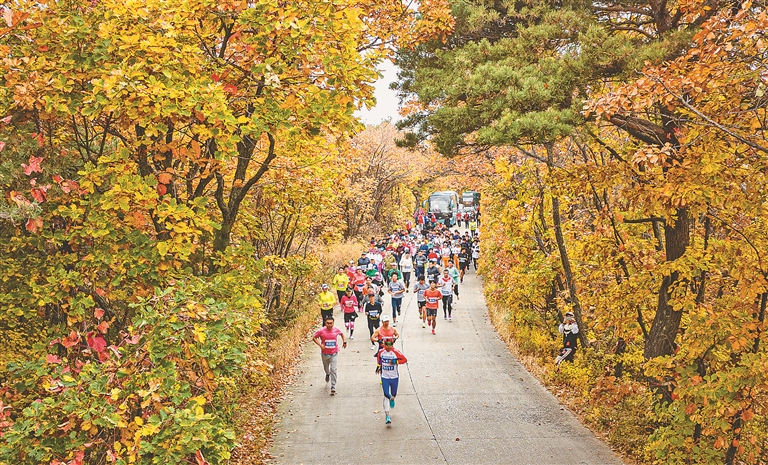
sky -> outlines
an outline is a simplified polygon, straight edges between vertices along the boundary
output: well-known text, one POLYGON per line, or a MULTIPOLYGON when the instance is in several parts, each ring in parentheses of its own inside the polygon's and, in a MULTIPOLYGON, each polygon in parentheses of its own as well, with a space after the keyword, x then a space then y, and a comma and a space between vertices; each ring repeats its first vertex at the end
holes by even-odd
POLYGON ((389 61, 385 61, 379 68, 384 76, 375 83, 375 95, 377 102, 376 106, 370 110, 362 110, 355 113, 365 125, 376 125, 387 119, 391 119, 393 123, 401 119, 397 112, 398 102, 396 92, 388 88, 389 84, 397 80, 397 69, 395 65, 389 61))

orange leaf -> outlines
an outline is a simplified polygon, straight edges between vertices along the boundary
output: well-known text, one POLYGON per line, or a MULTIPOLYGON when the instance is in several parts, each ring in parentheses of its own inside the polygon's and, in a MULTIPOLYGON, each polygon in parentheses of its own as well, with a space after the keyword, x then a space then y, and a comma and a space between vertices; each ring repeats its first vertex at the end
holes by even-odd
POLYGON ((158 181, 163 184, 169 184, 172 180, 172 175, 169 173, 165 172, 161 172, 158 176, 158 181))

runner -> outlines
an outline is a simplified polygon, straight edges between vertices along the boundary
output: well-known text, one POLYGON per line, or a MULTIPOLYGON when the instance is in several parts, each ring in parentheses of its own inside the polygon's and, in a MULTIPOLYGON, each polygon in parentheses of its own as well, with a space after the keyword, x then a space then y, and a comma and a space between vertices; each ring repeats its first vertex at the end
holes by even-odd
POLYGON ((359 302, 353 293, 351 288, 347 288, 346 292, 340 303, 344 316, 345 327, 349 334, 350 340, 354 340, 353 331, 354 333, 354 322, 357 316, 357 312, 359 309, 359 302))
POLYGON ((390 317, 387 315, 382 315, 381 320, 381 325, 373 334, 370 339, 372 343, 379 343, 379 349, 383 348, 383 340, 390 340, 395 341, 400 337, 397 329, 390 325, 390 317))
POLYGON ((400 259, 399 264, 403 277, 404 284, 406 288, 406 292, 409 292, 410 283, 410 279, 413 268, 414 263, 410 253, 410 249, 406 248, 403 253, 402 257, 400 259))
POLYGON ((417 280, 420 277, 424 276, 425 272, 425 268, 428 262, 427 258, 423 251, 420 248, 413 260, 415 268, 416 276, 417 280))
POLYGON ((325 379, 326 383, 331 382, 330 394, 335 396, 336 392, 338 352, 337 339, 340 335, 343 342, 343 348, 346 348, 347 342, 343 332, 334 326, 334 320, 332 316, 324 320, 325 326, 317 331, 313 337, 314 342, 321 348, 321 356, 325 373, 325 379))
POLYGON ((437 264, 436 260, 431 260, 429 266, 426 271, 427 279, 431 282, 437 282, 437 281, 441 275, 441 271, 437 264))
POLYGON ((448 269, 445 269, 442 276, 438 279, 437 284, 440 289, 442 299, 444 315, 444 319, 451 320, 453 284, 453 279, 450 275, 448 269))
MULTIPOLYGON (((364 306, 364 311, 367 317, 369 336, 372 338, 376 330, 378 330, 383 311, 381 303, 376 299, 376 295, 373 293, 368 293, 368 299, 364 306)), ((372 342, 371 350, 376 349, 376 344, 372 342)))
POLYGON ((362 253, 361 251, 361 256, 357 261, 357 266, 365 270, 371 262, 371 260, 368 256, 368 252, 364 251, 362 253))
POLYGON ((407 358, 399 351, 393 347, 394 341, 388 340, 384 342, 384 348, 379 351, 377 355, 377 364, 376 373, 381 373, 381 382, 384 394, 383 407, 386 415, 385 424, 391 424, 390 409, 395 407, 395 398, 397 393, 399 377, 398 365, 407 363, 407 358))
POLYGON ((345 295, 346 288, 349 287, 349 277, 345 271, 344 267, 339 267, 337 274, 333 277, 332 283, 335 288, 337 295, 338 301, 340 302, 342 297, 345 295))
POLYGON ((398 274, 391 274, 390 281, 388 287, 388 291, 391 296, 393 321, 393 326, 397 326, 397 316, 400 315, 403 295, 406 289, 404 285, 398 278, 398 274))
POLYGON ((426 299, 424 296, 425 291, 430 288, 425 282, 425 278, 423 275, 418 278, 418 282, 414 286, 413 292, 416 292, 417 301, 419 312, 419 316, 422 320, 422 328, 426 328, 426 320, 427 320, 425 307, 426 303, 426 299))
POLYGON ((436 317, 440 300, 442 299, 442 295, 441 291, 437 289, 437 285, 435 281, 430 281, 429 288, 424 292, 425 302, 425 313, 428 326, 431 326, 433 335, 435 334, 436 322, 436 317))
POLYGON ((318 295, 317 299, 320 306, 322 320, 325 321, 328 316, 332 318, 334 305, 337 303, 337 299, 335 295, 331 292, 328 284, 322 284, 321 291, 318 295))
POLYGON ((460 283, 463 283, 464 276, 467 268, 469 264, 470 258, 469 254, 467 252, 466 248, 462 248, 460 253, 458 257, 459 265, 459 279, 460 283))
POLYGON ((357 269, 353 278, 351 281, 352 286, 351 286, 358 300, 358 302, 362 301, 363 296, 362 292, 366 282, 367 277, 361 268, 357 266, 357 269))
POLYGON ((475 239, 475 240, 472 246, 472 261, 475 272, 478 268, 478 260, 480 257, 480 249, 479 240, 475 239))
POLYGON ((469 226, 470 234, 474 237, 476 234, 477 226, 477 222, 475 219, 471 219, 468 226, 469 226))
POLYGON ((460 274, 457 268, 452 264, 454 263, 450 262, 449 263, 447 270, 454 282, 453 291, 456 297, 457 301, 460 300, 459 293, 459 280, 460 274))

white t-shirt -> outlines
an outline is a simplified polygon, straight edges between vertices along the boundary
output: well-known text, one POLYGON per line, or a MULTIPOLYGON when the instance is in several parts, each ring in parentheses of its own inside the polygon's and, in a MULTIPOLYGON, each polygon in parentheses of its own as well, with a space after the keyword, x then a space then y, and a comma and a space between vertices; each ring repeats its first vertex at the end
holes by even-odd
POLYGON ((454 282, 452 277, 448 276, 447 277, 443 275, 438 279, 437 284, 440 288, 442 295, 445 296, 451 295, 453 291, 454 282))
POLYGON ((409 254, 406 258, 405 254, 400 260, 399 264, 402 272, 411 272, 413 268, 413 261, 409 254))

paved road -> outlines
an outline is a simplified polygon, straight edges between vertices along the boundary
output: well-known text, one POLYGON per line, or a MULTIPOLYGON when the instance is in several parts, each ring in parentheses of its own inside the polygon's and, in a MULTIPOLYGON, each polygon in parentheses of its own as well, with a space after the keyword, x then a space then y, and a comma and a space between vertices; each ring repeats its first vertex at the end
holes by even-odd
MULTIPOLYGON (((308 342, 290 393, 280 407, 272 451, 274 464, 535 464, 539 465, 622 464, 612 451, 592 434, 518 363, 498 337, 489 321, 478 278, 471 272, 460 287, 461 299, 454 310, 452 323, 444 321, 440 310, 435 336, 421 326, 413 293, 406 294, 398 328, 402 338, 396 344, 409 359, 408 365, 400 367, 400 382, 396 408, 391 410, 392 426, 385 426, 379 378, 374 374, 375 364, 364 318, 358 318, 357 336, 339 356, 338 395, 330 397, 317 347, 308 342)), ((343 320, 337 316, 337 326, 343 329, 343 320)), ((386 301, 385 312, 391 312, 390 304, 386 301)))

